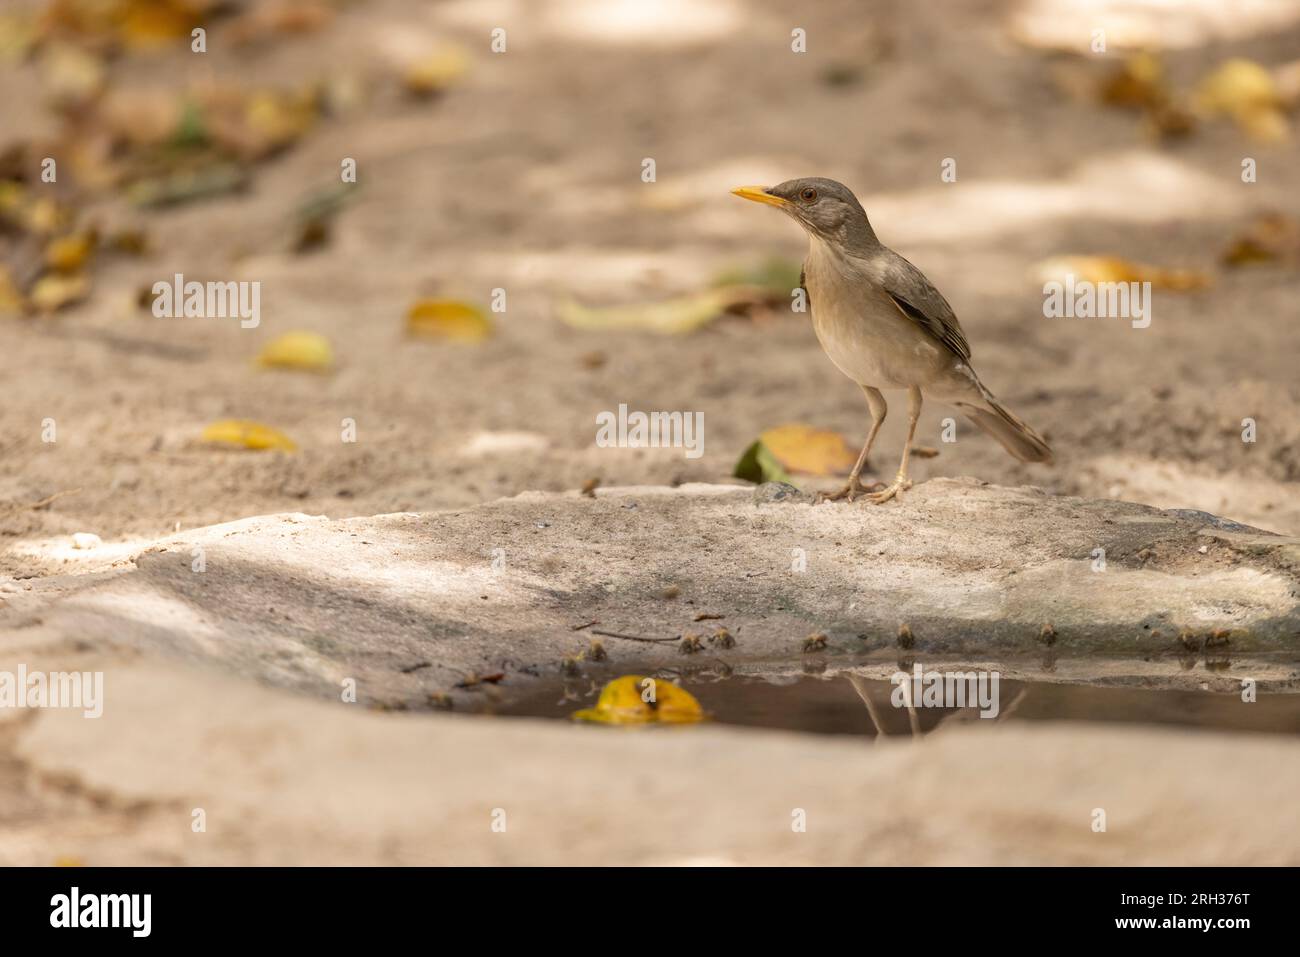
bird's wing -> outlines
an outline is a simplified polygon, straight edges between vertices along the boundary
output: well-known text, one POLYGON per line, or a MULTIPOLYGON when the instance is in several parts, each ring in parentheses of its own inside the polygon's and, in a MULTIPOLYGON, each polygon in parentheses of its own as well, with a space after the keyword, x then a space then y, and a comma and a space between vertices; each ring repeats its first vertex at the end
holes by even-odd
POLYGON ((902 257, 890 252, 890 257, 881 273, 881 284, 901 313, 943 344, 959 358, 965 361, 970 359, 971 350, 951 306, 918 269, 902 257))

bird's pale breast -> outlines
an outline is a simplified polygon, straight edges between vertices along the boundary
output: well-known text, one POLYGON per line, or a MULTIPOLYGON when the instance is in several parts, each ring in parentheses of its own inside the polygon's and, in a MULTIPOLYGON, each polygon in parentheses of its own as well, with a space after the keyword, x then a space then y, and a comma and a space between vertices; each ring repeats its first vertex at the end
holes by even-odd
POLYGON ((814 330, 825 352, 840 371, 861 385, 877 388, 901 388, 924 385, 947 374, 953 358, 944 347, 903 314, 880 286, 873 282, 865 268, 827 248, 823 243, 813 242, 805 267, 805 281, 808 290, 814 330))

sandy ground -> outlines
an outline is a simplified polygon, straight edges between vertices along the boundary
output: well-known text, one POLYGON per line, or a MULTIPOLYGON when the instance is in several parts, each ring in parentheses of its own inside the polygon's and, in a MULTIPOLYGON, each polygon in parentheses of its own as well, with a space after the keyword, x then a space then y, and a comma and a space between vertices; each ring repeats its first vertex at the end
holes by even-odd
MULTIPOLYGON (((910 4, 819 4, 798 17, 813 39, 807 55, 788 53, 789 15, 777 4, 707 3, 668 29, 618 28, 572 5, 375 3, 354 6, 317 34, 278 42, 270 51, 160 54, 122 64, 122 83, 155 86, 207 76, 266 84, 345 70, 382 77, 400 51, 455 39, 473 53, 473 69, 462 84, 429 105, 378 92, 364 111, 326 123, 285 156, 259 168, 251 194, 144 214, 110 200, 96 211, 105 226, 143 224, 159 250, 151 259, 100 270, 90 302, 46 321, 6 320, 0 363, 0 502, 0 548, 85 530, 112 541, 282 510, 342 516, 459 506, 529 489, 569 490, 594 477, 611 484, 725 480, 741 450, 764 428, 794 420, 839 430, 856 446, 868 422, 859 390, 827 363, 803 318, 725 319, 690 337, 578 332, 556 320, 555 303, 566 296, 597 304, 653 300, 701 288, 718 270, 779 255, 798 260, 804 241, 789 221, 727 195, 729 186, 815 173, 843 179, 860 193, 881 237, 926 270, 962 317, 980 374, 1015 410, 1049 435, 1060 459, 1055 469, 1019 466, 986 438, 960 428, 956 444, 938 442, 944 408, 926 406, 917 439, 943 454, 914 463, 916 477, 974 475, 992 482, 1212 511, 1279 532, 1300 532, 1300 421, 1292 314, 1300 277, 1281 265, 1226 272, 1216 262, 1229 237, 1261 208, 1297 212, 1296 147, 1249 144, 1229 122, 1207 126, 1174 147, 1152 145, 1131 113, 1073 101, 1052 85, 1056 60, 1007 39, 1013 4, 953 3, 941 17, 910 4), (1216 284, 1203 294, 1156 293, 1152 326, 1138 331, 1119 321, 1045 320, 1033 264, 1048 256, 1082 251, 1209 270, 1216 284), (137 290, 175 272, 263 282, 263 324, 245 331, 229 320, 160 320, 133 306, 137 290), (402 314, 418 295, 441 291, 485 304, 493 287, 509 292, 497 337, 477 347, 402 339, 402 314), (596 449, 595 415, 618 408, 704 412, 705 456, 687 460, 680 451, 596 449), (341 156, 357 157, 361 191, 323 252, 298 257, 280 248, 292 209, 308 189, 335 181, 341 156), (249 361, 269 338, 294 328, 323 332, 334 341, 342 366, 332 377, 255 370, 249 361), (217 451, 194 443, 205 423, 232 415, 280 426, 303 447, 293 456, 217 451), (484 33, 502 17, 514 30, 507 54, 487 53, 484 33), (848 64, 862 71, 857 85, 828 86, 825 71, 848 64), (1260 182, 1240 183, 1242 151, 1259 154, 1260 182), (942 158, 958 159, 958 182, 939 183, 942 158), (1258 443, 1239 440, 1244 416, 1258 418, 1258 443), (339 441, 342 418, 357 420, 358 442, 339 441), (657 159, 658 182, 640 182, 644 156, 657 159), (56 419, 58 442, 41 443, 41 422, 56 419), (20 506, 69 492, 40 511, 20 506)), ((1292 27, 1170 52, 1173 74, 1187 84, 1230 53, 1281 63, 1296 47, 1292 27)), ((19 139, 48 126, 33 70, 9 66, 1 140, 19 139)), ((886 425, 874 466, 890 475, 905 425, 895 414, 886 425)), ((18 574, 57 570, 9 552, 0 568, 18 574)))

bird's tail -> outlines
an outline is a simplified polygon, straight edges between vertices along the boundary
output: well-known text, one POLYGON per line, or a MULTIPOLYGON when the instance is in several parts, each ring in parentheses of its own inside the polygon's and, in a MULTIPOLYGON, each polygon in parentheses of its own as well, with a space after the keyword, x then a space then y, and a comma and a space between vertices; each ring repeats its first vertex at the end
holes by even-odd
POLYGON ((1003 406, 980 383, 979 388, 984 401, 979 405, 961 401, 955 403, 972 422, 984 432, 997 440, 1011 455, 1024 462, 1052 464, 1053 454, 1046 441, 1027 424, 1003 406))

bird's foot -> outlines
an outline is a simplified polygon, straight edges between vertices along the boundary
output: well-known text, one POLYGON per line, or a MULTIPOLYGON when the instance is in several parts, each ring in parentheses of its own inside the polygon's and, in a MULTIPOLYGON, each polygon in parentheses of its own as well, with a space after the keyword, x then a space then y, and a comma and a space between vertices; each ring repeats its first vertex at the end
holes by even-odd
POLYGON ((839 491, 832 493, 822 492, 817 494, 816 505, 822 502, 846 500, 852 503, 858 496, 869 494, 875 489, 885 487, 883 482, 875 482, 870 486, 864 485, 855 477, 839 491))
POLYGON ((881 504, 897 497, 902 492, 912 487, 912 482, 903 475, 898 475, 894 482, 880 491, 870 493, 867 497, 876 504, 881 504))

